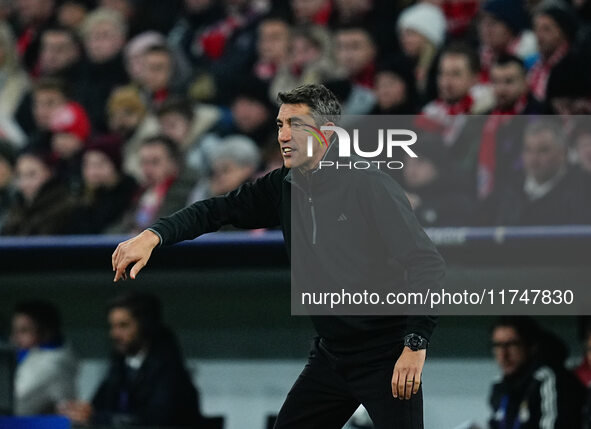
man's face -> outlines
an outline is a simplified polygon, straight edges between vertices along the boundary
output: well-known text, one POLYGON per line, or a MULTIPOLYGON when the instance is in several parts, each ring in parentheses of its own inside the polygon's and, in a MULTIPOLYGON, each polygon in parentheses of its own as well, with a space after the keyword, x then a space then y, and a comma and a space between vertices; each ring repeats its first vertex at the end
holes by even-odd
POLYGON ((47 130, 50 128, 51 120, 56 110, 65 104, 66 100, 64 96, 60 91, 52 89, 43 89, 34 92, 33 99, 33 114, 37 127, 43 130, 47 130))
POLYGON ((466 96, 471 88, 476 82, 476 77, 469 66, 468 60, 464 55, 456 54, 444 54, 440 61, 438 79, 439 97, 446 102, 452 104, 460 100, 466 96))
POLYGON ((126 139, 132 136, 136 129, 139 125, 143 118, 143 115, 135 109, 122 107, 120 108, 116 108, 109 112, 108 120, 109 122, 109 129, 126 139))
POLYGON ((44 32, 41 41, 40 60, 40 67, 42 75, 54 75, 66 69, 78 61, 80 54, 77 46, 68 33, 61 31, 50 31, 44 32))
POLYGON ((163 144, 150 144, 142 147, 139 152, 140 163, 145 185, 151 187, 162 183, 177 172, 177 166, 175 162, 170 156, 166 148, 163 144))
MULTIPOLYGON (((285 167, 288 168, 299 168, 303 170, 309 170, 314 169, 322 158, 327 149, 326 145, 319 142, 314 138, 312 138, 312 156, 308 157, 308 136, 312 135, 305 130, 313 131, 311 127, 319 128, 311 115, 309 106, 302 104, 281 104, 277 118, 278 136, 278 140, 285 167)), ((323 133, 328 141, 331 133, 323 133)), ((331 122, 323 125, 333 125, 331 122)))
POLYGON ((498 108, 505 109, 512 107, 519 98, 527 92, 527 83, 525 74, 519 65, 513 63, 509 63, 505 65, 495 65, 491 70, 491 79, 498 108))
POLYGON ((210 184, 211 192, 213 196, 222 195, 237 188, 251 177, 255 170, 252 166, 245 165, 241 165, 230 159, 218 159, 212 166, 213 173, 210 184))
POLYGON ((493 49, 496 52, 503 52, 514 37, 510 29, 502 22, 498 20, 488 13, 484 13, 480 21, 478 29, 480 35, 480 39, 483 45, 493 49))
POLYGON ((579 159, 581 167, 587 172, 591 174, 591 133, 585 133, 578 136, 576 140, 576 149, 579 159))
POLYGON ((144 57, 145 64, 144 62, 145 69, 141 77, 142 77, 144 86, 149 90, 153 92, 167 88, 171 79, 172 71, 172 62, 169 54, 162 52, 147 52, 144 57))
POLYGON ((557 140, 553 132, 549 130, 543 130, 532 134, 526 135, 524 139, 523 154, 524 169, 527 175, 532 176, 538 184, 542 184, 553 178, 557 174, 561 167, 565 166, 566 160, 565 150, 557 140))
POLYGON ((39 345, 41 342, 35 322, 27 315, 18 313, 13 316, 12 321, 10 340, 13 345, 17 348, 26 350, 39 345))
POLYGON ((548 58, 566 39, 562 31, 555 21, 549 16, 540 14, 534 17, 534 31, 536 36, 539 49, 543 57, 548 58))
POLYGON ((16 11, 20 21, 26 25, 41 22, 50 17, 54 6, 54 0, 16 0, 15 5, 16 11))
POLYGON ((338 32, 336 36, 336 56, 338 64, 344 68, 349 77, 357 75, 374 60, 376 53, 373 43, 368 35, 364 32, 360 30, 347 30, 338 32))
POLYGON ((496 361, 505 376, 512 375, 526 363, 528 358, 527 348, 513 327, 498 326, 492 333, 493 353, 496 361))
POLYGON ((285 22, 278 20, 273 21, 268 21, 264 22, 259 26, 258 43, 257 49, 259 58, 260 60, 272 62, 277 64, 283 61, 287 55, 289 47, 289 27, 285 22))
POLYGON ((47 167, 40 160, 33 156, 23 155, 18 159, 16 168, 17 172, 17 188, 22 194, 26 201, 31 202, 38 194, 43 185, 48 182, 51 177, 51 173, 47 167))
POLYGON ((108 313, 109 333, 113 346, 117 352, 126 355, 136 355, 143 347, 140 331, 140 327, 138 322, 133 316, 129 310, 121 307, 122 308, 114 308, 108 313))
POLYGON ((93 26, 86 35, 84 41, 87 54, 91 61, 95 63, 103 63, 115 57, 121 50, 125 41, 125 37, 121 29, 112 23, 104 21, 100 21, 93 26))
POLYGON ((82 150, 84 143, 75 134, 69 133, 54 133, 52 137, 51 146, 54 153, 61 159, 69 159, 71 158, 82 150))
POLYGON ((322 51, 312 44, 308 39, 302 36, 294 36, 291 43, 290 50, 290 60, 293 65, 300 67, 304 67, 320 59, 322 55, 322 51))
POLYGON ((385 71, 377 74, 375 81, 375 93, 378 104, 381 108, 385 109, 402 104, 406 98, 406 86, 403 80, 395 74, 390 72, 385 71))
POLYGON ((412 189, 415 190, 432 183, 438 178, 438 169, 432 161, 426 158, 418 158, 406 157, 404 164, 403 175, 407 186, 412 189))
POLYGON ((294 15, 298 23, 305 23, 310 22, 313 18, 322 8, 326 4, 326 0, 291 0, 291 4, 294 15))
POLYGON ((185 116, 180 113, 171 111, 160 116, 158 120, 162 134, 168 137, 176 142, 180 145, 184 144, 190 130, 191 122, 185 116))
POLYGON ((84 182, 89 188, 94 189, 101 187, 110 187, 117 182, 119 175, 115 167, 108 157, 103 152, 96 150, 90 150, 85 153, 83 158, 82 171, 84 182))
POLYGON ((239 97, 231 104, 231 110, 233 119, 239 131, 247 134, 254 131, 266 122, 269 118, 269 112, 266 107, 259 101, 244 97, 239 97))

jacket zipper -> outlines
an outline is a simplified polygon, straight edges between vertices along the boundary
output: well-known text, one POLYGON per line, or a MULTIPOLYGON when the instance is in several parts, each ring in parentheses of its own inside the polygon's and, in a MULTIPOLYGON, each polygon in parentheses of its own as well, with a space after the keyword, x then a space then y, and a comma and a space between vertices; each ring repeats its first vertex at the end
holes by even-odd
POLYGON ((312 222, 312 245, 316 245, 317 235, 317 226, 315 212, 315 208, 313 202, 312 196, 311 179, 309 171, 306 176, 305 175, 308 187, 308 200, 310 207, 312 222))
POLYGON ((317 226, 316 224, 315 209, 313 203, 313 201, 311 195, 308 199, 310 206, 312 221, 312 244, 315 245, 316 243, 317 226))

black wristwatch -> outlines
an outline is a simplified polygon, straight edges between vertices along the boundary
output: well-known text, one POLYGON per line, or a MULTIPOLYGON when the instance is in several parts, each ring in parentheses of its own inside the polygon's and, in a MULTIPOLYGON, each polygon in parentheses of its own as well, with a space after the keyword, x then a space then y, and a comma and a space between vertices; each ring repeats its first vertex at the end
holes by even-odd
POLYGON ((412 333, 408 334, 404 337, 404 346, 409 347, 412 351, 416 351, 426 349, 428 345, 428 340, 423 337, 417 334, 412 333))

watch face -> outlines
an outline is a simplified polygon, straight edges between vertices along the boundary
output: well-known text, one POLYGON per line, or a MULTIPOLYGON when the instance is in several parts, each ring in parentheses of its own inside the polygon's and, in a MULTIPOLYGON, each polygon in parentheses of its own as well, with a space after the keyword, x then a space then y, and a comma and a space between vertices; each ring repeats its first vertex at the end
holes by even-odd
POLYGON ((418 338, 414 337, 413 336, 410 341, 411 346, 414 348, 418 347, 420 342, 418 338))

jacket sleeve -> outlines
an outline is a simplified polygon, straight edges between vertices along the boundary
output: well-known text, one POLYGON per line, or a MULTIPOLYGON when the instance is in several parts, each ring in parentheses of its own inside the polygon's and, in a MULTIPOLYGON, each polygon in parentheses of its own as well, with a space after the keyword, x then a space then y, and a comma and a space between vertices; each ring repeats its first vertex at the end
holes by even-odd
MULTIPOLYGON (((389 254, 406 270, 407 288, 411 291, 426 291, 430 289, 437 289, 441 287, 445 273, 445 263, 435 246, 426 234, 416 218, 408 200, 399 184, 388 175, 382 173, 371 176, 367 184, 369 200, 368 204, 370 208, 372 219, 378 229, 378 233, 385 243, 389 254)), ((405 334, 415 333, 429 340, 437 322, 437 316, 406 316, 405 334)))
POLYGON ((280 223, 278 211, 281 197, 281 184, 286 172, 284 168, 273 171, 251 183, 244 184, 237 189, 224 195, 197 202, 167 217, 160 218, 150 229, 159 235, 161 239, 161 245, 168 245, 197 237, 205 233, 217 231, 221 227, 229 224, 239 228, 252 229, 274 227, 280 223))

